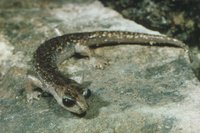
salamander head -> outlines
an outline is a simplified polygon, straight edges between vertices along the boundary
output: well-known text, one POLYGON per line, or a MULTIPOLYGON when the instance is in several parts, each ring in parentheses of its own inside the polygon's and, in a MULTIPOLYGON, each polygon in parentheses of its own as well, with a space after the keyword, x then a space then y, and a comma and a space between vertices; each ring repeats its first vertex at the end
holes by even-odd
POLYGON ((58 88, 57 91, 58 96, 57 98, 54 96, 59 104, 67 110, 71 112, 80 116, 84 116, 85 115, 88 108, 89 107, 86 101, 86 97, 87 98, 90 96, 91 92, 89 89, 83 90, 81 89, 77 86, 67 86, 65 87, 64 87, 58 91, 58 88))

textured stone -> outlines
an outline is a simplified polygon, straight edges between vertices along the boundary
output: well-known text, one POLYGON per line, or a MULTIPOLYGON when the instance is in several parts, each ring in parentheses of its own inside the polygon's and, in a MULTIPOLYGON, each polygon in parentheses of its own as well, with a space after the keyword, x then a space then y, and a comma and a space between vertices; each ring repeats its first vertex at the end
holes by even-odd
POLYGON ((116 12, 110 9, 104 7, 97 1, 80 1, 67 2, 61 1, 55 2, 51 1, 48 3, 38 1, 34 3, 15 1, 7 4, 5 0, 1 3, 8 7, 0 9, 0 27, 2 30, 0 32, 0 73, 0 112, 1 116, 0 123, 0 132, 13 132, 17 133, 26 132, 69 132, 92 133, 101 132, 110 133, 115 132, 119 133, 146 132, 176 133, 179 132, 188 133, 190 132, 197 133, 200 129, 199 125, 200 121, 200 84, 191 70, 187 52, 180 48, 132 45, 96 48, 95 52, 101 56, 110 60, 110 65, 103 70, 97 70, 91 64, 90 60, 84 59, 71 59, 63 63, 60 67, 63 72, 72 75, 72 78, 80 82, 88 81, 92 83, 89 87, 92 91, 92 95, 88 101, 90 106, 87 115, 83 118, 77 117, 65 110, 57 104, 53 97, 42 97, 40 101, 34 101, 32 105, 26 102, 26 94, 24 91, 24 82, 26 78, 26 72, 30 67, 30 60, 35 49, 44 41, 55 36, 67 33, 102 30, 126 30, 136 32, 142 32, 154 34, 160 34, 157 32, 151 31, 136 23, 123 18, 116 12), (15 5, 19 5, 18 9, 15 5))

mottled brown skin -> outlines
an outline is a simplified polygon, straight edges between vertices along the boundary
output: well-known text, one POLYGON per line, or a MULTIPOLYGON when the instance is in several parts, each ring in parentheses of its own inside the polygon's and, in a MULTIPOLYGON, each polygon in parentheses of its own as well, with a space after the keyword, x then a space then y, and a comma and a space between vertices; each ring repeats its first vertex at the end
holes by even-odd
POLYGON ((35 72, 36 72, 39 79, 37 82, 33 81, 32 84, 35 86, 40 86, 43 90, 48 92, 52 94, 60 105, 71 112, 78 114, 85 113, 88 108, 88 105, 82 93, 84 92, 84 88, 79 84, 73 80, 66 77, 59 71, 57 65, 65 59, 72 57, 75 53, 79 53, 82 55, 92 56, 91 51, 90 53, 90 48, 113 45, 132 44, 150 45, 167 46, 178 47, 182 48, 187 49, 186 45, 180 41, 172 38, 160 35, 155 35, 140 33, 129 32, 117 31, 97 31, 93 32, 88 32, 80 33, 68 34, 61 36, 56 37, 44 42, 39 47, 35 52, 33 58, 33 67, 35 72), (74 106, 67 107, 64 105, 62 99, 67 96, 75 100, 74 106), (39 81, 40 85, 37 85, 39 81))

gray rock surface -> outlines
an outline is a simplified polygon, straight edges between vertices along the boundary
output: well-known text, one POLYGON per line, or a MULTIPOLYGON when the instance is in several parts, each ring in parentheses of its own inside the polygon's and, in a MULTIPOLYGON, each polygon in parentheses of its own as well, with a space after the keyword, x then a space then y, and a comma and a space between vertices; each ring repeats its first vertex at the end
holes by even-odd
POLYGON ((81 133, 96 133, 100 132, 107 133, 131 133, 135 132, 147 133, 151 132, 168 133, 198 133, 200 130, 200 84, 191 69, 187 52, 180 48, 164 47, 155 47, 135 45, 131 45, 97 48, 95 52, 100 55, 110 60, 110 65, 103 70, 96 69, 91 65, 91 61, 86 59, 71 59, 63 63, 60 67, 63 72, 72 75, 72 78, 79 82, 90 81, 91 85, 89 87, 92 91, 93 95, 88 100, 90 107, 86 116, 82 118, 77 117, 65 110, 57 104, 53 97, 42 97, 40 101, 34 101, 32 105, 26 102, 26 93, 24 90, 24 82, 26 78, 26 73, 30 66, 30 60, 35 49, 44 41, 55 36, 67 33, 100 30, 126 30, 136 32, 143 32, 153 34, 160 34, 157 32, 151 31, 136 23, 123 18, 116 12, 110 9, 103 7, 101 3, 97 1, 88 0, 83 2, 81 0, 71 1, 44 2, 38 1, 32 4, 26 0, 24 2, 18 1, 12 1, 8 4, 5 0, 1 0, 0 5, 0 80, 0 132, 11 133, 33 132, 44 133, 54 132, 81 133))

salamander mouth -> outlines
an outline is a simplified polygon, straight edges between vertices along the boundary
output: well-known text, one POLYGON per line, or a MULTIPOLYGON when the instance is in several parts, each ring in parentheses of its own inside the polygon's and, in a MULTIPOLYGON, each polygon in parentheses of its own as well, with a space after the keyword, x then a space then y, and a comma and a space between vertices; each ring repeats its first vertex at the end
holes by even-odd
POLYGON ((79 114, 71 112, 72 114, 78 116, 79 117, 83 117, 88 113, 85 111, 79 114))

